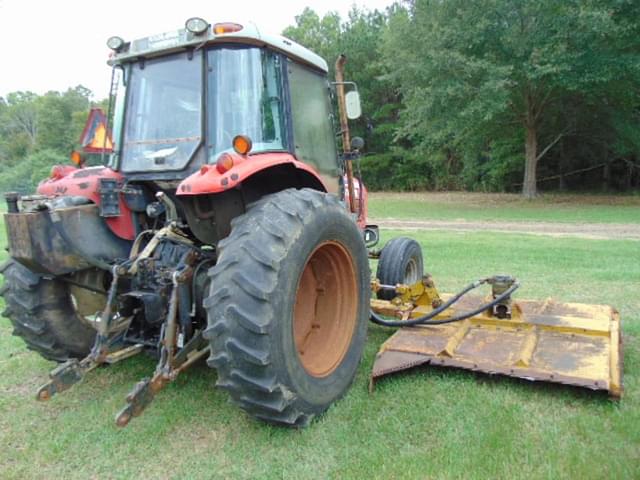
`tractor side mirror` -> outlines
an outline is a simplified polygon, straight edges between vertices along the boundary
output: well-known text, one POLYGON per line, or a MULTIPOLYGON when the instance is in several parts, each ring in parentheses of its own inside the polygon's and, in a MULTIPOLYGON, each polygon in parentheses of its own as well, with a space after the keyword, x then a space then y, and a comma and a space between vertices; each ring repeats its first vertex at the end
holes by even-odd
POLYGON ((362 113, 359 92, 356 90, 352 90, 345 94, 345 103, 346 111, 348 119, 352 120, 360 118, 362 113))
POLYGON ((357 151, 361 150, 364 146, 365 144, 364 140, 360 137, 356 136, 351 139, 351 150, 353 151, 357 151))

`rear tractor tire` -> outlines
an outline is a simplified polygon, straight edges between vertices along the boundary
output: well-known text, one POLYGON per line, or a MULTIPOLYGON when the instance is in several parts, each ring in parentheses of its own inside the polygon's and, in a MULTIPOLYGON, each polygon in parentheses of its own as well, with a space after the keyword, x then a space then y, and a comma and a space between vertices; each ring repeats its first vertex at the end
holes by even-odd
POLYGON ((208 298, 204 302, 208 312, 208 327, 203 335, 210 340, 212 353, 207 363, 218 370, 218 385, 229 392, 232 401, 250 414, 268 422, 293 426, 306 426, 313 417, 323 412, 346 392, 355 377, 365 343, 369 311, 370 275, 367 254, 361 233, 343 206, 335 196, 308 189, 289 189, 263 198, 251 206, 247 212, 233 221, 231 234, 219 244, 219 262, 210 270, 211 282, 208 298))
POLYGON ((62 280, 46 279, 32 272, 13 259, 0 266, 0 271, 4 276, 4 283, 0 289, 0 293, 4 299, 6 307, 2 315, 10 320, 14 328, 13 334, 19 336, 26 342, 28 348, 37 352, 46 359, 61 362, 74 358, 81 358, 87 355, 93 345, 96 333, 87 320, 82 317, 78 310, 77 300, 72 297, 69 285, 62 280))
MULTIPOLYGON (((413 239, 406 237, 396 237, 386 243, 381 252, 379 258, 376 276, 379 281, 384 285, 390 285, 394 286, 400 284, 412 285, 419 281, 422 277, 424 272, 422 251, 420 245, 413 239)), ((381 289, 377 293, 377 297, 384 300, 392 300, 396 295, 394 291, 381 289)))

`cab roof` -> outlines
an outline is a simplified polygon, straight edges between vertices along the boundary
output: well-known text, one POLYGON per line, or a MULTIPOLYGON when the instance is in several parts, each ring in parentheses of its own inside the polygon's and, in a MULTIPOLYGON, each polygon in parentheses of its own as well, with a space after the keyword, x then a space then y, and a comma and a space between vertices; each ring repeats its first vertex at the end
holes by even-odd
POLYGON ((119 51, 114 52, 107 63, 112 66, 133 61, 143 58, 151 58, 198 47, 204 45, 231 43, 270 47, 281 52, 290 57, 324 72, 328 72, 328 66, 326 61, 318 55, 294 41, 280 35, 264 33, 252 22, 244 22, 240 30, 232 32, 215 34, 211 25, 204 33, 197 35, 183 28, 178 30, 163 33, 127 42, 119 51))

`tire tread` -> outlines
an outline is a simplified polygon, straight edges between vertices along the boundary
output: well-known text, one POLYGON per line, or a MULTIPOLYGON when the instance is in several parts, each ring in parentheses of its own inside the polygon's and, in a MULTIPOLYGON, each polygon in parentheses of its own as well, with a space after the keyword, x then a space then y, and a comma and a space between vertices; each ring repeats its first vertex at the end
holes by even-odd
POLYGON ((304 410, 297 401, 297 395, 277 380, 277 372, 270 359, 269 329, 276 320, 275 310, 269 301, 277 285, 278 275, 289 244, 303 228, 309 210, 337 206, 348 215, 335 196, 308 189, 299 190, 289 189, 263 198, 252 204, 245 214, 232 220, 232 233, 219 243, 220 262, 209 270, 213 287, 204 303, 208 314, 208 327, 203 333, 212 346, 208 364, 218 370, 218 386, 228 391, 233 402, 248 413, 267 422, 297 427, 306 426, 314 415, 304 410), (234 290, 233 296, 229 292, 230 284, 234 290))
POLYGON ((63 362, 71 358, 79 358, 87 354, 93 342, 94 333, 88 331, 89 327, 81 323, 69 302, 65 304, 59 296, 60 285, 54 280, 46 280, 32 272, 13 260, 9 260, 0 267, 5 279, 0 291, 6 305, 3 315, 13 324, 13 334, 22 338, 29 349, 35 351, 48 360, 63 362))

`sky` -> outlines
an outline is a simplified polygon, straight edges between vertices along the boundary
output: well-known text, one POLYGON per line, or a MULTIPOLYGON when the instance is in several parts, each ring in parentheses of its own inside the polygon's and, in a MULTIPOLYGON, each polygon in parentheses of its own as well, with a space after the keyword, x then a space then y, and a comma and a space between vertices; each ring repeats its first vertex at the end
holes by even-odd
POLYGON ((106 46, 106 39, 114 35, 130 40, 182 28, 186 19, 195 16, 202 17, 210 23, 225 21, 253 21, 260 29, 272 33, 280 33, 285 27, 294 23, 296 16, 308 5, 321 16, 330 11, 337 11, 343 19, 353 4, 370 10, 382 9, 391 4, 393 0, 359 0, 352 2, 341 0, 264 1, 256 0, 209 1, 199 0, 173 0, 169 1, 127 0, 0 0, 0 96, 19 90, 42 94, 50 90, 64 91, 68 88, 81 84, 94 92, 94 98, 98 100, 108 95, 110 70, 106 63, 110 51, 106 46))

